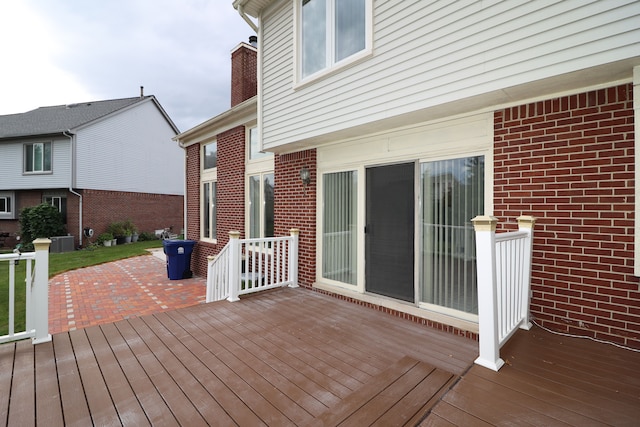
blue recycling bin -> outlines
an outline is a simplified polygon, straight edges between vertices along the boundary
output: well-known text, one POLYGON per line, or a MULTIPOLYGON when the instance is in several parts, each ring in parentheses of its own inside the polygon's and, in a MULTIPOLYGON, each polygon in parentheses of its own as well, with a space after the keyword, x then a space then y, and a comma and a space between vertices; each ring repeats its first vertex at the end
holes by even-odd
POLYGON ((167 260, 167 272, 169 280, 178 280, 192 277, 192 272, 190 269, 191 261, 191 257, 196 241, 192 240, 163 240, 163 247, 167 260))

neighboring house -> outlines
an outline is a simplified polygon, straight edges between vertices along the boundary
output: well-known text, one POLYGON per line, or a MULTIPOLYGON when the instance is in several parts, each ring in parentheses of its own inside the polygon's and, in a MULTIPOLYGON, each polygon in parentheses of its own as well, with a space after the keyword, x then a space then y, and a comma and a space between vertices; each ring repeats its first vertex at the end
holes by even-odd
POLYGON ((638 186, 634 121, 640 118, 640 82, 640 1, 430 2, 306 0, 234 0, 234 6, 257 31, 259 42, 258 137, 263 150, 275 153, 275 235, 285 235, 290 226, 300 228, 300 284, 395 311, 458 333, 477 330, 473 231, 470 220, 478 214, 496 215, 501 229, 513 229, 519 214, 537 217, 534 244, 531 311, 536 321, 544 326, 640 348, 640 228, 637 224, 638 186), (311 171, 311 183, 304 189, 298 173, 304 166, 311 171))
POLYGON ((207 271, 207 257, 218 253, 228 243, 229 231, 237 230, 247 237, 272 237, 273 231, 274 154, 259 152, 256 123, 257 117, 257 79, 256 72, 257 50, 253 45, 241 43, 231 52, 231 108, 199 125, 182 133, 174 138, 185 150, 186 162, 186 237, 198 241, 192 256, 192 269, 196 274, 205 276, 207 271))
POLYGON ((0 116, 0 232, 8 236, 4 242, 4 246, 14 246, 20 229, 18 220, 21 209, 45 202, 55 205, 63 215, 68 233, 74 236, 75 246, 83 246, 93 241, 114 221, 131 220, 139 230, 149 232, 171 226, 179 232, 182 226, 184 183, 184 162, 180 159, 181 151, 171 140, 179 131, 153 95, 131 98, 99 101, 39 108, 25 113, 0 116), (84 234, 86 228, 95 230, 91 239, 84 234))

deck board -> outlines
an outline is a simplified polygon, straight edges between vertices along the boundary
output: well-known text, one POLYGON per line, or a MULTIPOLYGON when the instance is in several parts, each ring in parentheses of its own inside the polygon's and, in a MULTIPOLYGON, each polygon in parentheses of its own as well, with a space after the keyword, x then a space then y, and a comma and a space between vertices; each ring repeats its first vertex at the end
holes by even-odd
POLYGON ((35 348, 35 377, 36 414, 48 414, 47 421, 47 425, 52 427, 63 426, 64 422, 60 401, 60 395, 56 373, 56 367, 52 342, 39 344, 35 348))
POLYGON ((223 301, 154 314, 54 335, 52 342, 34 346, 28 341, 0 345, 0 425, 152 425, 156 426, 201 425, 358 425, 484 426, 489 425, 636 425, 640 415, 640 354, 601 344, 551 335, 535 327, 530 331, 518 331, 500 352, 508 363, 497 373, 471 363, 477 356, 477 342, 449 334, 369 308, 304 289, 281 289, 244 297, 237 303, 223 301))

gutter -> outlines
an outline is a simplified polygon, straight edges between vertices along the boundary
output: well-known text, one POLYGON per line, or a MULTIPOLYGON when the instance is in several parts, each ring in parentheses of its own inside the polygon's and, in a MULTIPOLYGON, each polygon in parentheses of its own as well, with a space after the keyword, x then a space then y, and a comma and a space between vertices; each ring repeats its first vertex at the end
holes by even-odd
POLYGON ((63 131, 62 134, 70 139, 70 178, 68 191, 73 194, 79 198, 79 228, 78 232, 79 240, 79 246, 82 247, 83 245, 83 196, 75 191, 73 187, 75 175, 75 141, 74 136, 69 129, 67 131, 63 131))
POLYGON ((257 34, 259 33, 259 29, 258 27, 249 17, 244 11, 243 7, 246 0, 237 0, 233 2, 233 7, 237 10, 240 15, 255 32, 257 34))

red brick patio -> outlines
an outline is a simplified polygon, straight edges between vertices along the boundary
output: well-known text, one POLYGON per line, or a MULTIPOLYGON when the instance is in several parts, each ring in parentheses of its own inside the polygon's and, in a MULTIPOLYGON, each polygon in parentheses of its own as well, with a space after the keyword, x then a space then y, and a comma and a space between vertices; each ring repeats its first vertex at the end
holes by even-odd
POLYGON ((189 306, 204 302, 206 278, 198 277, 182 280, 168 280, 164 261, 154 256, 146 255, 62 273, 49 280, 49 332, 53 334, 150 314, 189 306))

